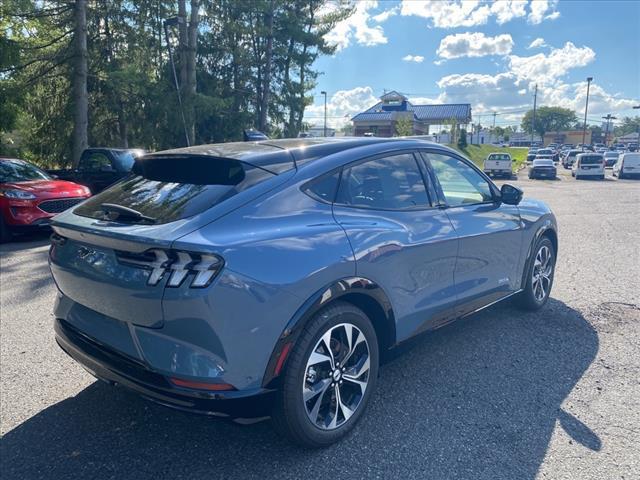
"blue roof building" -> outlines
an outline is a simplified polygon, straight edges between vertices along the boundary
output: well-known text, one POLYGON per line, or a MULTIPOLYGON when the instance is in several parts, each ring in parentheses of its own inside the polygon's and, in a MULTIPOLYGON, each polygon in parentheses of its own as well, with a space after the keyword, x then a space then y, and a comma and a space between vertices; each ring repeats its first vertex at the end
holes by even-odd
POLYGON ((453 120, 458 126, 471 123, 471 104, 412 105, 405 96, 395 91, 391 91, 382 96, 377 104, 363 112, 356 115, 352 118, 355 136, 363 136, 367 134, 383 137, 390 137, 396 135, 396 123, 403 118, 410 118, 413 128, 413 135, 429 135, 429 125, 444 125, 451 124, 453 120))

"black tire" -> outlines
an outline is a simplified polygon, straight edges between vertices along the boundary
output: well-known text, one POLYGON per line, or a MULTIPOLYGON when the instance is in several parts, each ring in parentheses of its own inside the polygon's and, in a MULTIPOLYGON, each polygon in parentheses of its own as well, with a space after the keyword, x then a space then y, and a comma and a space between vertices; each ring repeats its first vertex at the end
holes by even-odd
POLYGON ((13 234, 9 227, 6 224, 3 218, 2 219, 2 215, 0 212, 0 244, 10 242, 13 238, 13 234))
POLYGON ((543 236, 537 242, 532 252, 532 255, 527 264, 527 269, 525 275, 525 283, 522 291, 517 298, 517 304, 523 309, 533 311, 540 309, 547 303, 551 289, 552 289, 555 272, 556 253, 551 240, 547 237, 543 236), (534 292, 535 288, 533 283, 534 269, 536 266, 536 257, 543 247, 547 248, 551 255, 550 260, 551 270, 546 290, 542 299, 534 292))
MULTIPOLYGON (((340 440, 352 430, 362 416, 375 389, 378 373, 379 356, 376 332, 367 316, 358 308, 346 302, 335 302, 318 312, 301 333, 286 362, 286 367, 272 414, 272 421, 275 429, 281 434, 297 444, 311 448, 326 447, 340 440), (335 386, 333 392, 328 385, 323 392, 328 392, 329 398, 322 392, 320 397, 314 395, 305 403, 303 399, 303 387, 308 380, 307 362, 313 351, 317 352, 318 342, 331 328, 346 322, 356 327, 364 336, 367 344, 357 347, 361 349, 368 346, 369 366, 365 391, 359 397, 359 402, 348 420, 342 415, 343 424, 331 429, 323 429, 311 420, 312 413, 307 414, 307 406, 317 397, 321 403, 328 399, 331 410, 337 395, 334 391, 344 387, 335 386)), ((320 371, 317 385, 323 380, 333 382, 330 375, 324 378, 320 371)), ((341 354, 339 348, 335 357, 336 367, 341 354)), ((354 386, 345 380, 345 386, 354 386)), ((334 331, 340 333, 341 326, 334 331)), ((326 363, 328 370, 332 368, 326 363)), ((339 409, 336 407, 336 417, 339 409)))

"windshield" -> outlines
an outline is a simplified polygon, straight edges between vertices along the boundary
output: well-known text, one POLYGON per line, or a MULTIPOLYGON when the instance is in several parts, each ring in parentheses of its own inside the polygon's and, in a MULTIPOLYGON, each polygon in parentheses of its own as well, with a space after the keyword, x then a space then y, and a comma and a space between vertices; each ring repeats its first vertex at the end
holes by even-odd
POLYGON ((43 171, 33 165, 23 161, 15 159, 9 160, 0 160, 0 183, 9 183, 30 181, 37 180, 51 180, 51 177, 43 171))
POLYGON ((553 151, 550 149, 540 149, 542 150, 538 150, 537 153, 539 155, 553 155, 553 151))

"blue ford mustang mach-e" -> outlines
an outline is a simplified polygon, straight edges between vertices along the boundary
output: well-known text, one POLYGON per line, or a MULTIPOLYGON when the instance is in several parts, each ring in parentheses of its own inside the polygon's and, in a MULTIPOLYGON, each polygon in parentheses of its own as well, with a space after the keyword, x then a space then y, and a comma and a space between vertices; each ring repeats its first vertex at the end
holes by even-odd
POLYGON ((497 186, 469 161, 446 147, 414 139, 349 138, 273 140, 200 146, 149 154, 137 160, 131 174, 114 186, 54 218, 50 265, 58 290, 55 308, 55 334, 60 347, 99 379, 128 388, 170 407, 232 418, 270 415, 277 429, 306 446, 324 446, 338 440, 356 425, 374 392, 381 358, 384 354, 419 332, 428 331, 513 295, 524 308, 538 309, 547 302, 553 281, 558 239, 555 217, 543 202, 522 198, 522 192, 512 185, 497 186))

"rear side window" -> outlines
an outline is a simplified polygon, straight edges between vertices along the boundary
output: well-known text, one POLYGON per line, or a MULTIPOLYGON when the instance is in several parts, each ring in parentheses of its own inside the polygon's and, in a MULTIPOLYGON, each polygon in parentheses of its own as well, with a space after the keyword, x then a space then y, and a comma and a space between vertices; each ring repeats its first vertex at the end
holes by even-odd
MULTIPOLYGON (((274 174, 233 159, 227 159, 203 156, 169 156, 165 157, 146 157, 136 161, 131 174, 121 181, 90 199, 73 211, 78 215, 99 219, 107 219, 104 203, 129 208, 140 214, 145 221, 158 224, 170 222, 193 216, 224 201, 240 192, 271 178, 274 174)), ((118 222, 137 223, 138 219, 130 215, 125 218, 114 218, 118 222)))
POLYGON ((338 184, 340 171, 338 170, 332 173, 324 175, 308 183, 302 190, 310 196, 316 199, 324 202, 331 203, 334 201, 338 184))
POLYGON ((409 153, 374 159, 345 168, 344 167, 337 197, 336 202, 348 206, 386 210, 405 210, 429 207, 430 205, 421 171, 413 154, 409 153))

